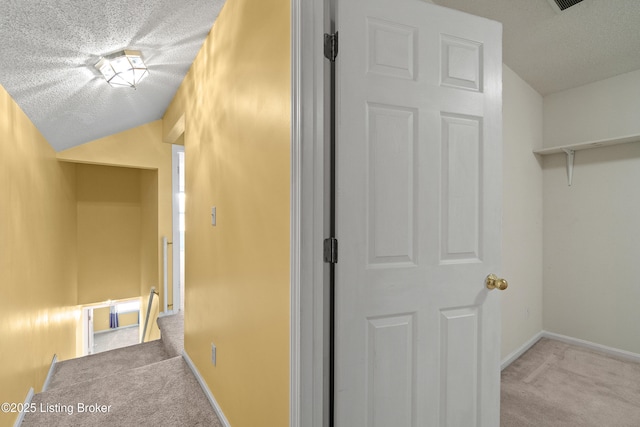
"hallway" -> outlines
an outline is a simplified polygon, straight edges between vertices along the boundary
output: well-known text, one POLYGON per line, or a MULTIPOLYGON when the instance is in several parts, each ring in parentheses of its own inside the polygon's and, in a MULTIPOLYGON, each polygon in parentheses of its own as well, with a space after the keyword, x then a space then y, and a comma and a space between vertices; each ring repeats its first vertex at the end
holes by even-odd
POLYGON ((182 315, 172 315, 159 319, 162 330, 170 330, 161 339, 62 362, 56 364, 46 391, 35 395, 29 407, 34 411, 27 413, 21 426, 50 426, 55 427, 78 426, 163 426, 172 427, 177 425, 223 427, 189 366, 182 357, 183 348, 179 338, 183 333, 182 315))
MULTIPOLYGON (((0 89, 0 192, 5 197, 0 207, 0 272, 0 291, 9 302, 0 317, 0 402, 23 403, 32 392, 41 392, 53 356, 63 362, 82 354, 82 305, 146 296, 154 286, 160 294, 160 307, 173 308, 171 280, 166 291, 164 270, 162 237, 172 241, 172 144, 185 146, 186 225, 185 350, 233 426, 259 426, 262 413, 271 412, 274 424, 285 425, 289 420, 290 159, 291 134, 290 1, 256 2, 241 0, 222 2, 197 0, 211 12, 201 13, 195 4, 148 2, 88 5, 77 0, 65 0, 52 4, 11 3, 11 15, 3 15, 11 25, 21 24, 22 31, 9 34, 2 42, 12 46, 26 46, 10 41, 27 33, 34 44, 55 43, 59 55, 46 51, 47 63, 60 71, 50 83, 34 84, 34 79, 22 79, 13 87, 3 80, 0 89), (137 89, 111 87, 94 67, 98 57, 123 49, 140 50, 150 73, 137 89), (64 87, 67 94, 52 101, 89 101, 93 107, 125 114, 127 121, 139 113, 145 119, 138 122, 109 121, 106 114, 88 114, 88 109, 57 109, 43 116, 62 130, 52 138, 20 100, 42 101, 64 87), (99 166, 130 171, 129 197, 116 197, 118 193, 88 188, 82 177, 99 166), (93 118, 106 132, 78 141, 77 125, 95 130, 93 118), (90 41, 91 47, 76 48, 70 37, 55 39, 69 29, 83 35, 73 41, 90 41), (88 227, 101 233, 109 244, 84 238, 78 233, 88 227), (211 364, 211 342, 218 347, 218 366, 211 364), (210 19, 207 28, 188 26, 195 19, 210 19), (169 40, 159 40, 185 25, 189 27, 169 40), (211 207, 217 207, 217 225, 211 225, 211 207), (123 221, 106 224, 115 211, 123 221), (181 63, 162 60, 180 55, 181 63), (131 10, 144 9, 142 15, 130 15, 131 10), (185 44, 194 55, 187 59, 185 44), (66 54, 77 59, 66 62, 66 54), (97 23, 100 29, 86 30, 97 23), (157 100, 162 89, 163 103, 157 100)), ((0 427, 12 427, 17 413, 0 413, 0 427)), ((115 180, 102 174, 96 187, 111 188, 115 180)), ((30 62, 43 56, 31 51, 23 56, 30 62)))

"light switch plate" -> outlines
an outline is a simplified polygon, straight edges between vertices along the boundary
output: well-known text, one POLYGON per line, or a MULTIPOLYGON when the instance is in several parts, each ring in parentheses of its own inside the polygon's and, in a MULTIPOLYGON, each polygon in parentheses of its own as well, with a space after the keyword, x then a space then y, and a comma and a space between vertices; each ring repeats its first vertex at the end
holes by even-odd
POLYGON ((216 224, 216 207, 212 207, 211 212, 211 220, 212 226, 215 226, 216 224))
POLYGON ((216 347, 212 342, 211 344, 211 361, 214 366, 216 366, 216 347))

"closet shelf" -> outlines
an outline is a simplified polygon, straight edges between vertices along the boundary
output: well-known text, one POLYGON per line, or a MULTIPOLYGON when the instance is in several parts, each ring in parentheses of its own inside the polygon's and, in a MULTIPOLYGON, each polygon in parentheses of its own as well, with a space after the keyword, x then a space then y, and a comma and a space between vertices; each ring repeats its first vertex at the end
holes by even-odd
POLYGON ((621 138, 592 141, 556 147, 534 150, 533 153, 541 155, 546 155, 566 152, 566 150, 570 150, 575 151, 602 147, 634 142, 640 142, 640 134, 638 135, 633 135, 621 138))
POLYGON ((632 135, 625 137, 586 142, 562 146, 534 150, 533 153, 540 155, 548 155, 560 153, 565 153, 567 160, 567 175, 568 185, 571 186, 572 180, 575 151, 590 149, 635 142, 640 142, 640 135, 632 135))

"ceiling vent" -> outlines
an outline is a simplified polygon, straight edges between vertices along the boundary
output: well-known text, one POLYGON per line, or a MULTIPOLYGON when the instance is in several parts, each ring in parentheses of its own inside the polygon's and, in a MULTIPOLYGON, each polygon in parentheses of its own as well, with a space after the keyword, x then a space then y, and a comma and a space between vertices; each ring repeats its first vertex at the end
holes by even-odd
POLYGON ((582 2, 584 0, 547 0, 550 4, 558 13, 567 9, 577 4, 582 2))

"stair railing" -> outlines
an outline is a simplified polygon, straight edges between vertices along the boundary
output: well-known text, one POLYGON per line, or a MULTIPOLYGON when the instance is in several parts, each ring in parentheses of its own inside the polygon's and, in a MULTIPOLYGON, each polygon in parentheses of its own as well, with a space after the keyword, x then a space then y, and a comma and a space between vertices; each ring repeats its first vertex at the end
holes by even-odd
POLYGON ((156 292, 155 287, 152 287, 150 292, 148 304, 145 321, 143 331, 142 337, 140 343, 144 343, 150 315, 153 301, 153 296, 156 295, 160 295, 156 292))

